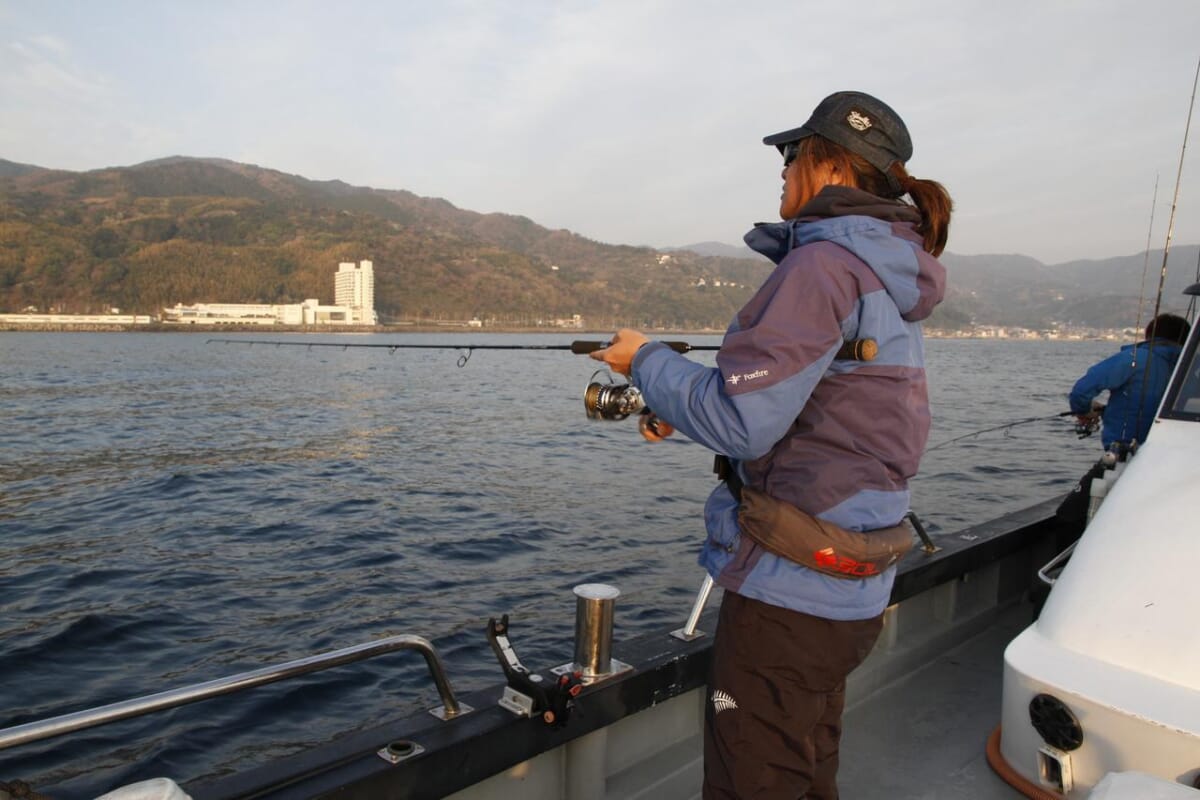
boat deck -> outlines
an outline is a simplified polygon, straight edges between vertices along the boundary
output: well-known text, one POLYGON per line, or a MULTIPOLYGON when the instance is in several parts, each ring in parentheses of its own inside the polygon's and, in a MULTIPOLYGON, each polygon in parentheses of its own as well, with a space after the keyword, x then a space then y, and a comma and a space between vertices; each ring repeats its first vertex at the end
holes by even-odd
POLYGON ((1024 797, 996 775, 986 762, 985 742, 1000 720, 1004 647, 1031 622, 1032 610, 1028 603, 1010 608, 983 632, 942 653, 939 657, 848 708, 845 717, 839 784, 842 797, 855 800, 904 800, 952 798, 972 798, 976 800, 1007 800, 1024 797))

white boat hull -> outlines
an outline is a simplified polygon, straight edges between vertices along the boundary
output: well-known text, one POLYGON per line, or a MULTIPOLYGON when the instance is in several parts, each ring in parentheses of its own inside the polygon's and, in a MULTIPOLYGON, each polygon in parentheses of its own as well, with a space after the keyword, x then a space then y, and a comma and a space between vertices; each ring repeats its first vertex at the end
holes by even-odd
POLYGON ((1046 744, 1030 723, 1029 704, 1037 694, 1049 694, 1061 700, 1077 717, 1083 732, 1082 745, 1056 757, 1064 759, 1070 787, 1064 787, 1066 798, 1084 798, 1109 772, 1138 771, 1178 783, 1190 784, 1200 770, 1200 693, 1172 684, 1148 679, 1143 675, 1061 648, 1044 638, 1034 624, 1015 639, 1005 651, 1001 752, 1010 766, 1033 784, 1055 789, 1045 775, 1046 744))
POLYGON ((1111 772, 1137 771, 1190 789, 1200 783, 1200 584, 1195 575, 1200 559, 1200 518, 1196 514, 1196 487, 1200 486, 1200 420, 1180 401, 1181 412, 1158 419, 1146 444, 1132 457, 1088 526, 1052 590, 1039 618, 1006 648, 1001 752, 1010 767, 1027 780, 1069 798, 1083 798, 1111 772), (1060 716, 1075 718, 1079 737, 1063 736, 1044 723, 1039 731, 1031 718, 1031 700, 1045 694, 1061 702, 1060 716))

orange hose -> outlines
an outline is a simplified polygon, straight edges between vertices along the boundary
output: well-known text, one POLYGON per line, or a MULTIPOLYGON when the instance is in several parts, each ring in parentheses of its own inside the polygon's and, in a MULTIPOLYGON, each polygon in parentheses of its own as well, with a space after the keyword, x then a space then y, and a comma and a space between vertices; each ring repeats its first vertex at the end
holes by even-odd
POLYGON ((986 755, 988 763, 996 774, 1007 783, 1025 796, 1034 800, 1065 800, 1064 796, 1034 784, 1018 773, 1007 763, 1000 751, 1001 735, 1001 726, 997 725, 988 738, 986 746, 986 755))

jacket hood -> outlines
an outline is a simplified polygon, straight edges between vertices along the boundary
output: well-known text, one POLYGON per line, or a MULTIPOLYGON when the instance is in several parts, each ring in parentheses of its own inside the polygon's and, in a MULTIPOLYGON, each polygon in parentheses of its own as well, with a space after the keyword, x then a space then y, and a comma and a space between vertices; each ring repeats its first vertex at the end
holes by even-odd
POLYGON ((839 186, 827 186, 802 208, 795 219, 777 223, 759 223, 743 238, 747 245, 778 264, 795 248, 821 241, 835 243, 854 254, 873 270, 907 322, 925 320, 944 296, 946 277, 944 266, 922 248, 922 238, 915 229, 922 219, 917 209, 898 201, 887 200, 857 189, 839 186))

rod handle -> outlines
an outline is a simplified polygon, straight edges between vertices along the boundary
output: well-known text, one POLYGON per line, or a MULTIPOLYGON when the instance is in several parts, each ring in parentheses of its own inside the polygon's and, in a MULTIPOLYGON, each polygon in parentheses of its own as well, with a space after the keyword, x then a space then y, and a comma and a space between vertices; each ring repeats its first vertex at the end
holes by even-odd
MULTIPOLYGON (((592 340, 576 340, 571 343, 570 349, 573 354, 588 354, 607 347, 611 344, 611 342, 592 340)), ((691 345, 686 342, 678 341, 666 341, 661 343, 666 344, 669 348, 678 353, 687 353, 693 349, 691 345)))
MULTIPOLYGON (((836 358, 844 360, 873 361, 878 353, 878 346, 876 340, 871 338, 862 338, 846 341, 838 351, 836 358)), ((588 354, 609 346, 610 342, 605 342, 594 340, 575 340, 570 344, 570 349, 573 354, 588 354)), ((719 346, 700 346, 694 347, 687 342, 679 341, 666 341, 661 342, 677 353, 687 353, 693 350, 718 350, 719 346)))

